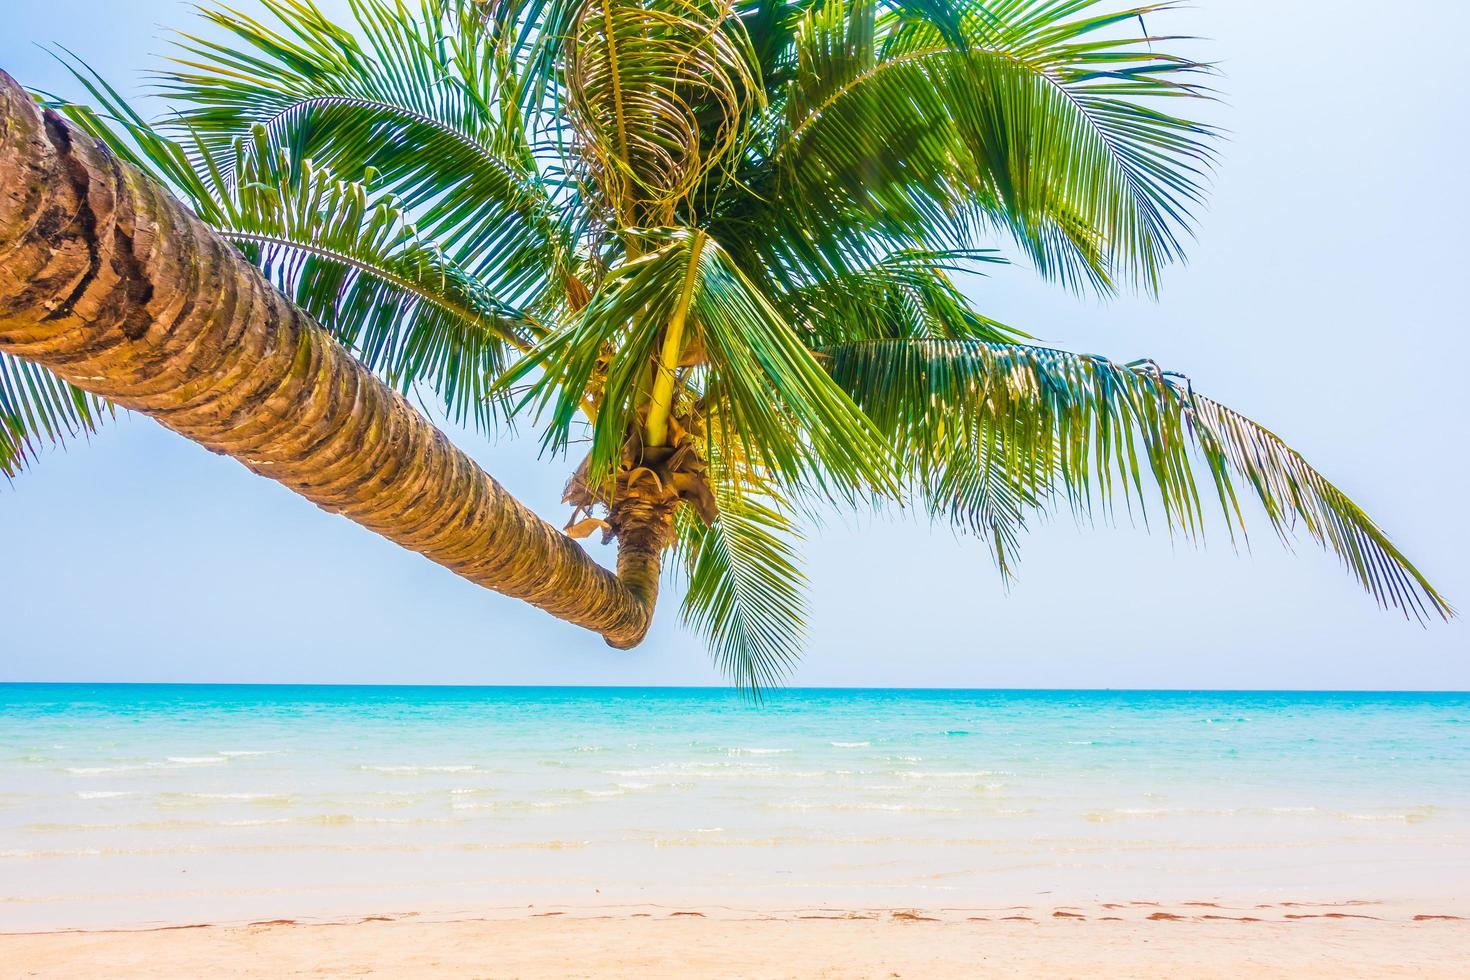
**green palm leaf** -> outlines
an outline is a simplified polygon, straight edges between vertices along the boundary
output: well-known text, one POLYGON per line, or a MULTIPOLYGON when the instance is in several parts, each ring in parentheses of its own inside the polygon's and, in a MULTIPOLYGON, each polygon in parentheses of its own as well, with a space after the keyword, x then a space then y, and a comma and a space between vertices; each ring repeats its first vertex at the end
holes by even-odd
POLYGON ((738 686, 754 694, 781 681, 796 663, 805 640, 806 578, 800 569, 795 541, 800 537, 776 499, 758 494, 754 488, 736 488, 730 474, 717 472, 714 485, 721 515, 708 527, 686 512, 679 525, 679 543, 688 579, 682 607, 684 623, 704 635, 718 668, 738 686))
POLYGON ((469 417, 488 430, 495 426, 489 384, 504 370, 506 347, 527 349, 538 330, 524 315, 497 302, 485 285, 423 241, 391 195, 374 197, 362 183, 345 181, 308 163, 295 164, 282 152, 272 150, 263 130, 256 129, 254 144, 237 150, 235 194, 219 201, 226 218, 217 225, 224 236, 240 245, 303 308, 314 315, 368 365, 405 389, 421 381, 442 396, 456 421, 469 417))
MULTIPOLYGON (((1159 495, 1168 526, 1194 536, 1203 529, 1194 459, 1204 462, 1229 526, 1243 528, 1233 478, 1248 481, 1278 533, 1285 536, 1296 526, 1335 553, 1376 600, 1418 617, 1450 614, 1451 608, 1367 515, 1277 436, 1238 413, 1193 392, 1187 383, 1147 361, 1126 364, 1044 348, 961 340, 896 340, 845 344, 829 351, 833 377, 895 443, 920 476, 930 481, 937 470, 944 488, 948 466, 960 465, 1003 476, 1020 502, 1044 501, 1057 489, 1080 511, 1117 496, 1143 507, 1146 477, 1159 495)), ((957 494, 957 511, 974 514, 957 494)))
POLYGON ((1026 338, 1023 333, 976 312, 950 276, 952 272, 973 272, 980 264, 1004 262, 994 251, 905 249, 886 256, 870 266, 844 271, 777 295, 774 302, 783 315, 807 335, 810 346, 818 349, 848 341, 908 337, 952 337, 1007 342, 1026 338))
POLYGON ((10 478, 35 461, 44 442, 60 444, 70 438, 95 431, 103 417, 114 412, 110 403, 73 386, 41 367, 0 352, 0 474, 10 478))
POLYGON ((372 0, 352 0, 353 31, 335 24, 310 0, 261 0, 278 23, 274 28, 228 7, 203 10, 207 20, 230 36, 229 44, 183 34, 176 69, 161 75, 161 94, 180 109, 171 125, 195 136, 211 159, 228 160, 233 143, 259 126, 297 162, 309 160, 351 180, 371 171, 414 217, 423 235, 507 302, 523 306, 543 295, 548 273, 568 275, 570 242, 536 166, 517 102, 502 96, 519 83, 512 64, 478 34, 453 29, 464 22, 439 0, 426 0, 415 14, 406 4, 372 0))
POLYGON ((1204 94, 1190 78, 1205 68, 1193 60, 1159 52, 1152 46, 1172 39, 1143 35, 1098 42, 1093 33, 1139 20, 1168 6, 1160 4, 1089 16, 1093 2, 967 3, 882 7, 873 0, 830 0, 810 8, 797 35, 799 69, 769 151, 770 202, 753 225, 770 226, 774 249, 830 260, 838 245, 851 250, 872 235, 917 246, 965 244, 991 227, 1008 229, 1044 274, 1106 286, 1120 275, 1154 285, 1160 267, 1179 256, 1179 241, 1213 159, 1208 128, 1149 107, 1148 102, 1204 94), (828 243, 804 244, 793 225, 804 223, 822 228, 828 243))

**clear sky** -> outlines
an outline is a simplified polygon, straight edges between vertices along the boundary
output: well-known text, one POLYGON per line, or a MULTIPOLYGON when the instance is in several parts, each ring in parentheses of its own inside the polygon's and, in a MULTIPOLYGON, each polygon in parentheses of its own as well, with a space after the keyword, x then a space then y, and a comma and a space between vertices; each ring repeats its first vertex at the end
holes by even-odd
MULTIPOLYGON (((1161 299, 1082 299, 1038 283, 1024 267, 1002 269, 973 287, 984 311, 1060 346, 1127 359, 1147 355, 1194 378, 1195 386, 1272 427, 1364 506, 1461 609, 1470 610, 1467 314, 1467 77, 1462 64, 1470 7, 1456 0, 1404 0, 1373 16, 1335 0, 1199 0, 1152 28, 1203 36, 1225 99, 1210 115, 1233 134, 1189 264, 1169 270, 1161 299)), ((0 493, 0 680, 653 684, 719 683, 699 640, 679 627, 675 597, 667 593, 647 643, 626 653, 517 602, 482 590, 135 416, 64 452, 54 452, 0 493)), ((806 551, 814 587, 811 647, 792 682, 803 685, 1470 689, 1470 629, 1461 621, 1422 628, 1377 608, 1348 575, 1309 541, 1286 553, 1257 514, 1250 552, 1237 555, 1219 532, 1202 550, 1131 526, 1078 529, 1065 517, 1038 528, 1023 545, 1019 581, 1006 593, 980 543, 916 521, 837 521, 811 531, 806 551)), ((32 86, 79 94, 36 42, 65 44, 131 93, 165 47, 165 27, 190 27, 194 15, 176 0, 7 0, 0 67, 32 86)), ((571 463, 536 459, 534 438, 490 444, 466 432, 454 436, 484 467, 553 522, 565 520, 558 496, 571 463)))

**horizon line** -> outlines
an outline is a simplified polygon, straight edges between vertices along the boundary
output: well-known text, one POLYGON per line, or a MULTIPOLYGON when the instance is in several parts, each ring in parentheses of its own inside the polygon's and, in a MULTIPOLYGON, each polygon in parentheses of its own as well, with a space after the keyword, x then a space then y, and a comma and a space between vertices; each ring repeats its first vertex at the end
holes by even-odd
MULTIPOLYGON (((670 691, 723 691, 740 694, 743 690, 726 684, 546 684, 352 682, 292 681, 89 681, 67 680, 0 680, 0 686, 183 687, 366 688, 469 689, 499 690, 670 691)), ((971 692, 978 693, 1126 693, 1149 694, 1418 694, 1470 695, 1470 690, 1421 688, 1330 688, 1128 687, 982 687, 960 686, 784 685, 761 688, 762 695, 790 692, 837 691, 971 692)))

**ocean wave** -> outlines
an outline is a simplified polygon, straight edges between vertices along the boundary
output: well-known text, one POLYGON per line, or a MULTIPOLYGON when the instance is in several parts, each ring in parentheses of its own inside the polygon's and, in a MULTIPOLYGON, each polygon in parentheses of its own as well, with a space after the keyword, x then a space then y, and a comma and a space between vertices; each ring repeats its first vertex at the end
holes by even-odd
POLYGON ((1118 808, 1114 809, 1089 811, 1085 816, 1088 821, 1097 823, 1123 820, 1160 818, 1177 815, 1185 815, 1186 811, 1179 811, 1166 808, 1118 808))
MULTIPOLYGON (((992 770, 897 770, 892 774, 900 778, 912 780, 937 779, 949 780, 962 779, 984 779, 1005 774, 992 770)), ((988 788, 999 788, 1002 784, 987 784, 988 788)))
POLYGON ((536 850, 559 850, 580 849, 588 846, 591 841, 581 840, 551 840, 543 841, 508 842, 504 843, 464 842, 456 845, 452 845, 452 849, 464 851, 536 850))
POLYGON ((414 775, 426 773, 460 773, 482 771, 473 765, 359 765, 358 769, 364 771, 400 775, 414 775))
POLYGON ((869 812, 955 813, 964 812, 959 807, 906 803, 817 802, 765 803, 767 809, 808 811, 819 810, 869 812))
POLYGON ((481 810, 519 812, 538 810, 558 809, 573 805, 570 801, 497 800, 481 802, 455 801, 451 805, 451 809, 460 811, 481 810))
POLYGON ((227 762, 227 758, 220 755, 212 756, 173 756, 167 757, 163 768, 167 768, 218 765, 227 762))
POLYGON ((80 791, 75 794, 79 799, 88 800, 107 799, 131 796, 136 794, 131 791, 80 791))
POLYGON ((203 806, 215 803, 227 803, 234 802, 247 803, 258 806, 288 806, 296 804, 296 797, 290 793, 268 792, 166 792, 158 795, 159 805, 167 807, 192 806, 203 806))
POLYGON ((863 748, 871 746, 871 741, 846 742, 842 741, 833 741, 829 743, 832 747, 839 748, 863 748))
POLYGON ((146 765, 121 765, 117 766, 67 767, 61 770, 69 775, 87 776, 139 771, 153 767, 146 765))
POLYGON ((1345 812, 1337 814, 1338 818, 1345 821, 1366 822, 1384 822, 1421 823, 1432 819, 1440 808, 1431 805, 1412 809, 1402 812, 1395 811, 1366 813, 1362 812, 1345 812))
POLYGON ((789 748, 772 748, 758 747, 756 748, 732 748, 727 750, 727 754, 733 756, 741 756, 746 755, 759 756, 785 754, 792 752, 793 750, 789 748))

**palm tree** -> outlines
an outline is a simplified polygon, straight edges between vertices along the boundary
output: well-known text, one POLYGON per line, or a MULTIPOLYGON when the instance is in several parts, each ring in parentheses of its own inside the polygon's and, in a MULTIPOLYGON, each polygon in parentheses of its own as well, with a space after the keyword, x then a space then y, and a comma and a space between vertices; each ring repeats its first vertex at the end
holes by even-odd
POLYGON ((838 506, 915 508, 986 539, 1004 575, 1029 517, 1056 508, 1158 510, 1167 529, 1197 538, 1213 495, 1233 536, 1243 531, 1241 490, 1255 497, 1278 534, 1301 530, 1336 553, 1375 599, 1417 617, 1451 614, 1446 602, 1362 511, 1273 434, 1149 361, 1125 363, 1046 348, 978 311, 956 278, 1002 261, 1006 242, 1043 277, 1080 290, 1150 289, 1178 257, 1215 159, 1216 132, 1171 110, 1208 97, 1205 67, 1147 28, 1172 2, 1120 8, 1099 0, 419 0, 351 0, 351 25, 334 24, 309 0, 262 0, 271 24, 226 8, 204 12, 221 42, 187 34, 158 87, 173 112, 151 125, 78 62, 96 108, 48 99, 45 120, 9 90, 0 133, 0 467, 16 472, 44 440, 93 427, 113 403, 142 412, 488 587, 528 599, 625 647, 642 639, 670 551, 688 576, 682 611, 735 681, 753 687, 779 678, 803 643, 800 518, 838 506), (410 407, 411 394, 434 395, 449 418, 493 432, 531 415, 550 454, 583 453, 565 492, 573 513, 563 535, 520 506, 410 407), (619 545, 615 577, 571 540, 599 530, 619 545))

